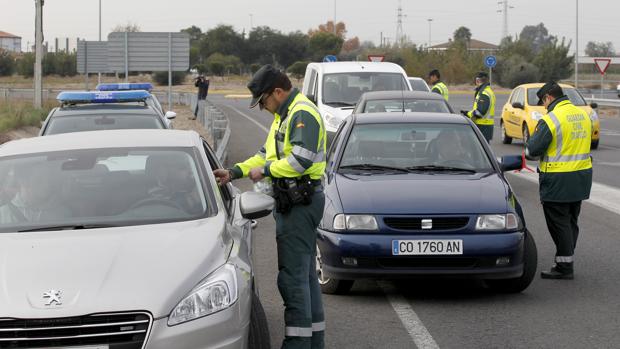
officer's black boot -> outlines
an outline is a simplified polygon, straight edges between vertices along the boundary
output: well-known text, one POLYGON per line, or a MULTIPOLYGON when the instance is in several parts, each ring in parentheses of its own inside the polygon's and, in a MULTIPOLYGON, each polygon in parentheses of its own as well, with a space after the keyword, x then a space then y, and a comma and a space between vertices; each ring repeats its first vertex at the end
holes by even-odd
POLYGON ((541 279, 560 279, 571 280, 574 278, 573 267, 573 263, 566 263, 558 262, 548 271, 541 272, 541 279))

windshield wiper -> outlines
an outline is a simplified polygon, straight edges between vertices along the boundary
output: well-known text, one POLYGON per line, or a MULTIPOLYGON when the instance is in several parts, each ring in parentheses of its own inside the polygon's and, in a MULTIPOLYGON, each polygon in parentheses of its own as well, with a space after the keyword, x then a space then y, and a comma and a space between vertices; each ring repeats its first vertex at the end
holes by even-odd
POLYGON ((340 169, 366 170, 391 171, 396 171, 405 173, 409 172, 409 170, 404 168, 398 167, 387 166, 365 163, 367 164, 359 164, 340 166, 340 169))
POLYGON ((338 101, 335 101, 331 102, 325 102, 326 105, 333 106, 351 107, 355 106, 355 104, 354 103, 342 102, 338 101))
POLYGON ((470 169, 455 167, 445 166, 429 165, 426 165, 422 166, 416 166, 408 167, 405 169, 412 171, 418 171, 439 172, 458 172, 477 173, 477 171, 470 169))
POLYGON ((20 230, 17 232, 30 232, 43 231, 66 230, 74 230, 91 229, 104 228, 117 227, 117 225, 109 224, 78 224, 74 225, 66 225, 48 226, 44 226, 30 229, 20 230))

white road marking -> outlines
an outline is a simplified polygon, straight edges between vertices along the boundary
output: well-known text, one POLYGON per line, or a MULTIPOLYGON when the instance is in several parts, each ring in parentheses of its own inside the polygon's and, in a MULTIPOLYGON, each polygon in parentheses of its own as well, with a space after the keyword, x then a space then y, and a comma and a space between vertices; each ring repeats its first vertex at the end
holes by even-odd
MULTIPOLYGON (((599 183, 593 181, 590 197, 586 202, 603 208, 620 215, 620 189, 599 183)), ((534 183, 538 183, 538 173, 522 171, 517 173, 509 173, 516 177, 524 179, 534 183)))
POLYGON ((413 340, 418 349, 439 349, 439 347, 433 338, 415 312, 407 300, 395 290, 394 286, 384 281, 379 281, 378 284, 384 292, 390 304, 396 313, 405 328, 413 340))
POLYGON ((237 109, 236 107, 230 106, 226 106, 229 108, 233 110, 240 115, 245 118, 257 125, 260 129, 264 130, 267 134, 269 133, 269 129, 264 126, 257 121, 253 118, 237 109))

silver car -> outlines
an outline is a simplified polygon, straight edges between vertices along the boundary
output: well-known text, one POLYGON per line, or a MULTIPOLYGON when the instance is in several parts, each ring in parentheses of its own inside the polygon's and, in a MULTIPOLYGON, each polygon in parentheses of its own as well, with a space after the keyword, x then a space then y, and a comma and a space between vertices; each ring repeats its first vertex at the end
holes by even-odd
POLYGON ((119 130, 74 133, 26 139, 2 144, 0 150, 0 348, 87 348, 92 349, 169 348, 270 348, 266 317, 258 298, 252 263, 252 235, 250 220, 268 215, 273 207, 273 198, 254 192, 240 193, 234 186, 219 187, 211 171, 220 166, 208 145, 194 131, 152 130, 119 130))

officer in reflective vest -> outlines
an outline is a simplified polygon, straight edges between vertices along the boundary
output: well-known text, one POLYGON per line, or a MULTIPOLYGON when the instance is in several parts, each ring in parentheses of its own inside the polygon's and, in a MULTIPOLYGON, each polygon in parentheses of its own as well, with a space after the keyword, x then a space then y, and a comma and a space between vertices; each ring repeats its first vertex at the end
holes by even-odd
POLYGON ((450 100, 449 99, 449 92, 447 87, 441 80, 440 72, 436 69, 435 69, 430 72, 429 71, 428 80, 432 87, 431 92, 437 93, 443 96, 446 101, 450 100))
POLYGON ((274 119, 263 147, 252 157, 228 170, 218 169, 213 173, 221 184, 237 178, 248 177, 256 182, 268 177, 272 178, 277 206, 274 216, 276 223, 276 236, 279 272, 277 282, 285 307, 285 338, 281 348, 324 348, 324 334, 325 326, 320 287, 316 272, 316 230, 322 217, 325 201, 321 180, 326 167, 325 156, 327 135, 318 108, 297 89, 293 89, 291 82, 285 73, 266 65, 257 71, 248 86, 252 94, 251 108, 257 105, 273 114, 274 119))
POLYGON ((475 91, 473 109, 469 111, 462 110, 461 113, 465 116, 470 118, 478 126, 488 143, 492 139, 493 135, 496 98, 495 95, 490 86, 488 73, 480 72, 475 76, 475 83, 477 87, 475 91))
POLYGON ((578 220, 582 201, 589 198, 592 182, 592 163, 590 152, 592 125, 587 113, 573 105, 557 83, 551 82, 544 85, 537 93, 540 105, 544 105, 548 111, 538 123, 534 133, 526 145, 526 156, 531 159, 540 158, 539 171, 539 188, 543 209, 549 232, 556 246, 555 265, 548 271, 543 271, 540 276, 545 279, 573 279, 573 258, 579 233, 578 220))

